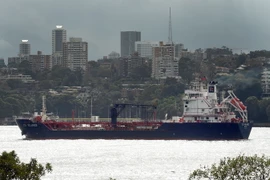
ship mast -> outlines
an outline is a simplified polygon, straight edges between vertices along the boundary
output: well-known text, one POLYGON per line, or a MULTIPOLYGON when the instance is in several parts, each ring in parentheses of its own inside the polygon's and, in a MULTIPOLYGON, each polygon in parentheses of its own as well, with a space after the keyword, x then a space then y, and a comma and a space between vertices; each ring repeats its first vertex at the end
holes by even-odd
POLYGON ((42 120, 47 120, 47 116, 46 113, 47 109, 46 108, 46 97, 44 94, 42 97, 42 120))

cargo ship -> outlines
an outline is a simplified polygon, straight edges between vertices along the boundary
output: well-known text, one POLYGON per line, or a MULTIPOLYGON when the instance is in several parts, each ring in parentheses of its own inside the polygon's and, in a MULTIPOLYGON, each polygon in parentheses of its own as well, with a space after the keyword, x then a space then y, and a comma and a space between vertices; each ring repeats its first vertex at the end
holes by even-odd
POLYGON ((150 105, 126 104, 114 104, 110 111, 110 121, 104 122, 95 122, 77 121, 73 120, 68 122, 59 120, 51 119, 46 115, 46 110, 45 97, 43 97, 43 104, 42 113, 31 118, 17 118, 16 122, 20 129, 23 136, 27 139, 131 139, 176 140, 235 140, 248 139, 252 128, 252 123, 248 119, 247 107, 241 102, 231 90, 226 93, 220 93, 224 96, 218 99, 217 86, 217 81, 206 82, 201 80, 192 84, 191 88, 185 90, 184 95, 182 99, 184 108, 182 116, 174 116, 170 119, 156 120, 155 115, 157 108, 150 105), (144 108, 146 110, 152 109, 149 118, 144 117, 139 120, 127 121, 122 121, 118 120, 120 113, 128 106, 144 108), (225 94, 227 95, 225 99, 225 94))

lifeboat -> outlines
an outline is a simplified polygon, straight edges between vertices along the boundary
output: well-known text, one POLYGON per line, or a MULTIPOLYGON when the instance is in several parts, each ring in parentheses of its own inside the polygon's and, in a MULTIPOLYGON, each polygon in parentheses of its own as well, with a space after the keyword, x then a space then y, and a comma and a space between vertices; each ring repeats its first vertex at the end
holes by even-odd
POLYGON ((246 110, 246 106, 237 98, 234 98, 229 102, 238 108, 242 110, 246 110))

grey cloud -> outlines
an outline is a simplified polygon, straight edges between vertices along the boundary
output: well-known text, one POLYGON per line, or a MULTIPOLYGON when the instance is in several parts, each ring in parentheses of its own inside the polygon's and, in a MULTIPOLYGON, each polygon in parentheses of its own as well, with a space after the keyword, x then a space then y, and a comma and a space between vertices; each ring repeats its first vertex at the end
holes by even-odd
POLYGON ((0 48, 3 49, 8 49, 12 47, 12 45, 8 42, 6 40, 0 39, 0 48))
POLYGON ((16 56, 21 39, 28 39, 32 46, 32 54, 39 49, 50 55, 51 51, 51 32, 57 24, 62 24, 67 31, 68 37, 74 36, 81 37, 89 43, 89 59, 96 59, 108 54, 112 51, 120 52, 120 30, 137 30, 142 32, 142 39, 156 41, 163 40, 167 40, 168 32, 168 8, 172 6, 173 40, 177 42, 183 42, 189 49, 212 47, 218 47, 225 45, 233 48, 258 49, 269 49, 270 45, 267 38, 270 34, 270 26, 267 20, 270 14, 270 2, 267 0, 259 0, 255 1, 249 0, 184 0, 182 1, 176 0, 90 0, 92 1, 80 0, 75 1, 69 0, 11 0, 13 1, 0 0, 5 6, 0 6, 0 37, 13 47, 6 50, 0 49, 0 57, 16 56))

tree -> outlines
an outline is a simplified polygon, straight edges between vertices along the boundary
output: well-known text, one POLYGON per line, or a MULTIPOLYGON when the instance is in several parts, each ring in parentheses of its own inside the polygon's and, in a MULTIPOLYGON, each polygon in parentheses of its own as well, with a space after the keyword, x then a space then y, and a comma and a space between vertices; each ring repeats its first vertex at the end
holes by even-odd
POLYGON ((136 80, 144 80, 146 78, 150 78, 151 76, 151 67, 146 65, 147 64, 143 64, 139 66, 138 66, 131 70, 131 72, 130 77, 136 80))
POLYGON ((259 101, 259 109, 260 107, 259 115, 258 120, 259 118, 259 122, 267 122, 269 117, 266 115, 268 115, 267 112, 267 108, 270 104, 270 99, 268 98, 264 99, 263 99, 259 101))
POLYGON ((17 68, 18 66, 19 65, 15 62, 11 62, 9 63, 8 64, 8 68, 17 68))
POLYGON ((265 180, 270 178, 270 159, 264 156, 264 155, 260 157, 256 155, 252 156, 238 155, 240 156, 238 156, 234 158, 226 157, 228 158, 221 159, 218 165, 214 164, 213 163, 211 167, 205 166, 192 172, 189 177, 189 180, 198 179, 217 179, 222 180, 229 179, 236 180, 244 179, 248 179, 265 180))
POLYGON ((270 119, 270 105, 268 105, 266 109, 266 113, 268 117, 268 122, 270 119))
POLYGON ((258 117, 258 115, 260 110, 259 103, 259 99, 258 101, 257 97, 253 96, 251 96, 247 98, 245 102, 245 103, 247 106, 248 111, 248 115, 249 119, 258 122, 256 121, 261 120, 258 117))
POLYGON ((15 151, 8 152, 4 151, 0 157, 0 179, 10 180, 13 179, 37 180, 40 180, 41 176, 44 176, 46 172, 50 173, 52 170, 52 165, 48 163, 44 166, 38 163, 36 159, 31 159, 29 163, 24 163, 19 160, 19 158, 15 152, 15 151))
POLYGON ((6 81, 8 85, 11 89, 15 89, 24 87, 24 84, 22 80, 16 79, 10 79, 6 81))
POLYGON ((179 75, 180 77, 181 75, 182 79, 188 83, 192 80, 193 80, 193 73, 199 70, 197 69, 199 65, 194 61, 188 58, 181 58, 178 63, 179 67, 178 69, 179 75))

